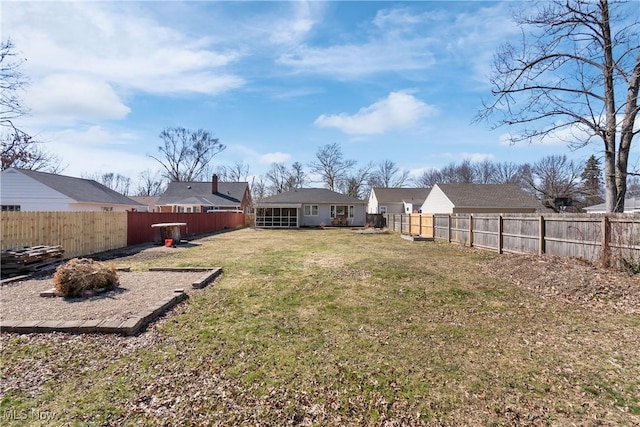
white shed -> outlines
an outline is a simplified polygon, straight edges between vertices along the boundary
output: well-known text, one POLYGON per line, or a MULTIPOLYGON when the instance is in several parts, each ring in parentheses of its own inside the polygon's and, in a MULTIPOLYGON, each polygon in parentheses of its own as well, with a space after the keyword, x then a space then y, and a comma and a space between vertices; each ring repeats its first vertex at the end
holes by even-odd
POLYGON ((507 184, 435 184, 421 207, 421 212, 438 214, 473 213, 534 213, 543 207, 538 200, 515 185, 507 184))

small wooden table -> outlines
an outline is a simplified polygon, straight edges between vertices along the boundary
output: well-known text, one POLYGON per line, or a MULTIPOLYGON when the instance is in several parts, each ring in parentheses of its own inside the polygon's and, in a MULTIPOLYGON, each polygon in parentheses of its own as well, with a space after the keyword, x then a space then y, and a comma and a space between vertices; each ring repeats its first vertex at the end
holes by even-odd
POLYGON ((159 228, 160 230, 161 243, 166 241, 166 239, 172 239, 174 245, 180 243, 181 236, 180 229, 181 226, 186 226, 188 223, 157 223, 150 226, 153 228, 159 228))

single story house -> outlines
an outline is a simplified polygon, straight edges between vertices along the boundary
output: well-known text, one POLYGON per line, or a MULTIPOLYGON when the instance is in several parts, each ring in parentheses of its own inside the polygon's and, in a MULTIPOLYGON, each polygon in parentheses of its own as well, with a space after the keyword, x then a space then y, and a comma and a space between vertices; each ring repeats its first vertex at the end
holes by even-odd
POLYGON ((331 226, 364 226, 366 219, 366 201, 355 198, 326 189, 314 188, 304 188, 281 193, 263 199, 255 204, 255 226, 263 228, 289 228, 331 226))
MULTIPOLYGON (((636 197, 632 198, 626 198, 624 205, 624 213, 640 213, 640 197, 636 197)), ((589 206, 584 208, 587 213, 606 213, 606 203, 589 206)))
POLYGON ((130 211, 142 207, 139 203, 93 180, 17 168, 9 168, 1 172, 0 190, 1 211, 130 211))
POLYGON ((430 188, 393 188, 373 187, 370 193, 368 201, 367 212, 371 214, 408 214, 418 212, 430 191, 430 188))
POLYGON ((129 196, 131 199, 136 201, 142 205, 141 207, 136 209, 136 211, 141 212, 160 212, 159 208, 157 205, 158 199, 159 201, 160 196, 129 196))
POLYGON ((544 208, 540 202, 532 195, 524 191, 516 185, 510 184, 476 184, 457 183, 453 184, 435 184, 421 207, 421 212, 438 214, 475 213, 534 213, 544 208))
POLYGON ((247 182, 219 182, 217 175, 212 175, 212 182, 170 182, 165 192, 161 195, 156 204, 160 212, 202 212, 225 211, 240 211, 246 213, 251 212, 252 206, 251 193, 247 182))

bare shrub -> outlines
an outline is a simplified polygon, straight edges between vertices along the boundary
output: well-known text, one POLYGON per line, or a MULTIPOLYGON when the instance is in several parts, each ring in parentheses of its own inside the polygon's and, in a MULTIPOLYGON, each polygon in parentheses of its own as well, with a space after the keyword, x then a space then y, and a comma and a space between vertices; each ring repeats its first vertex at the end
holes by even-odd
POLYGON ((81 296, 84 291, 95 290, 100 289, 111 290, 118 286, 119 282, 115 266, 116 265, 97 262, 90 259, 80 258, 75 258, 57 268, 54 277, 54 285, 57 291, 66 297, 72 297, 81 296))

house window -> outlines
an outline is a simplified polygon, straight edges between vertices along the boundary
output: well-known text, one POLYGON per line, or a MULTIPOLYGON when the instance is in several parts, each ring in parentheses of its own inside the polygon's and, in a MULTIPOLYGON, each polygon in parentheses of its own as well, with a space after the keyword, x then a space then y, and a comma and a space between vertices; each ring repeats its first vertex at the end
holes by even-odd
POLYGON ((386 214, 387 212, 387 206, 379 206, 379 213, 382 214, 386 214))
POLYGON ((304 205, 304 215, 307 216, 317 216, 319 208, 318 205, 304 205))
POLYGON ((102 207, 102 211, 107 212, 111 212, 113 211, 113 207, 102 207))
POLYGON ((348 206, 344 205, 331 205, 330 209, 331 211, 331 218, 346 218, 344 217, 353 218, 354 216, 354 206, 352 205, 348 206))
POLYGON ((20 211, 20 205, 2 205, 1 208, 2 211, 20 211))

